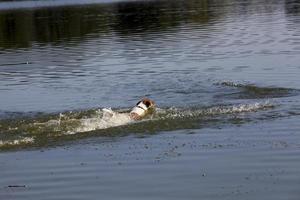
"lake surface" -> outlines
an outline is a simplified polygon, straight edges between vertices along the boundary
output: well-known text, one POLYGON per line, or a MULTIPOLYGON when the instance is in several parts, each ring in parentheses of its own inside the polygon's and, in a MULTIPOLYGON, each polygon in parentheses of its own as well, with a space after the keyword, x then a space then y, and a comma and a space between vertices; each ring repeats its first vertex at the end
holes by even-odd
POLYGON ((55 1, 0 1, 0 199, 216 199, 284 199, 299 200, 300 194, 300 2, 296 0, 275 1, 243 0, 231 0, 221 1, 209 0, 119 1, 115 0, 55 1), (159 108, 153 117, 137 122, 128 121, 125 116, 140 98, 147 96, 154 100, 159 108), (115 115, 111 118, 105 118, 104 108, 111 108, 115 115))

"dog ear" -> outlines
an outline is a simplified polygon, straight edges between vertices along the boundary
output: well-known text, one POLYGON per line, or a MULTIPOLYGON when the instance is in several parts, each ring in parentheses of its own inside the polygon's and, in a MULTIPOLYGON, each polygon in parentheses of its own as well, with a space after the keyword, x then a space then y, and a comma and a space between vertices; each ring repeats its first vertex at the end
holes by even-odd
POLYGON ((151 103, 150 101, 145 101, 144 103, 147 107, 148 109, 150 107, 151 103))

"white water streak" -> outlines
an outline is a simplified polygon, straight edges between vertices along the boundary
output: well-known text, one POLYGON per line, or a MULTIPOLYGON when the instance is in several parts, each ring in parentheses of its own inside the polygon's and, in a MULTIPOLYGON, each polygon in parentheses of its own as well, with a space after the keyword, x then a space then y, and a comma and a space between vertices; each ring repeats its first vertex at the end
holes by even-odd
POLYGON ((14 145, 27 144, 32 143, 34 142, 34 138, 32 137, 24 137, 26 138, 18 139, 4 141, 0 140, 0 147, 3 146, 10 145, 14 145))
POLYGON ((102 117, 97 117, 82 119, 80 121, 81 125, 74 131, 70 132, 67 133, 69 134, 73 134, 77 132, 84 132, 96 130, 100 129, 104 129, 128 124, 129 123, 134 122, 130 117, 128 113, 120 113, 112 111, 109 107, 109 109, 104 108, 103 110, 102 108, 103 113, 102 117))

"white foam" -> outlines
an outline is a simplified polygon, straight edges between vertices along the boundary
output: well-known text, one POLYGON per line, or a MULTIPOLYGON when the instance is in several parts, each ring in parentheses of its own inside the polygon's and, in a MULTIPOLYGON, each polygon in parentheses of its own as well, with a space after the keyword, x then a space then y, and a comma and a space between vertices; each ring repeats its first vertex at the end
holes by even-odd
POLYGON ((32 143, 34 142, 34 138, 32 137, 27 137, 20 139, 10 140, 4 141, 0 140, 0 147, 3 146, 8 145, 12 145, 27 144, 32 143))
POLYGON ((81 119, 80 122, 80 126, 75 129, 76 130, 68 133, 70 134, 78 132, 84 132, 96 130, 100 129, 104 129, 118 126, 125 125, 133 121, 130 117, 128 113, 120 113, 112 111, 110 108, 105 108, 101 110, 103 111, 103 113, 102 117, 97 116, 92 118, 81 119))
POLYGON ((212 108, 208 110, 208 113, 215 114, 228 114, 235 113, 248 112, 252 112, 263 109, 273 107, 273 105, 268 102, 266 102, 264 103, 245 104, 242 104, 235 106, 222 107, 212 108))
POLYGON ((158 108, 158 113, 164 114, 162 118, 180 118, 191 117, 195 117, 203 115, 211 115, 230 114, 248 112, 253 112, 274 107, 274 105, 268 102, 263 102, 263 103, 243 104, 228 106, 219 106, 208 108, 192 110, 179 110, 176 108, 171 108, 167 110, 159 109, 158 108))

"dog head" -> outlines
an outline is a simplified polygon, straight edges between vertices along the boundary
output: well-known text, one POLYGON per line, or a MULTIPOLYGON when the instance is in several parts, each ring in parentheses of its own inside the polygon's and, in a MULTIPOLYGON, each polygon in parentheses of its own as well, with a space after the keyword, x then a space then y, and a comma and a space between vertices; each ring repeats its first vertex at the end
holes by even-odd
POLYGON ((154 113, 155 109, 155 105, 154 101, 153 101, 148 98, 142 98, 144 99, 140 100, 132 110, 130 113, 130 117, 135 120, 140 120, 146 116, 154 113))

